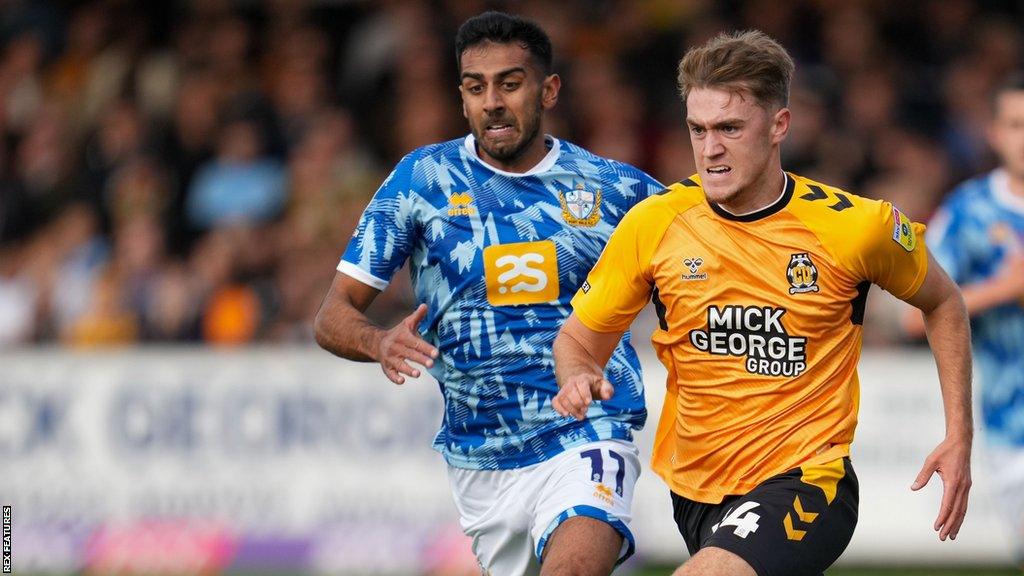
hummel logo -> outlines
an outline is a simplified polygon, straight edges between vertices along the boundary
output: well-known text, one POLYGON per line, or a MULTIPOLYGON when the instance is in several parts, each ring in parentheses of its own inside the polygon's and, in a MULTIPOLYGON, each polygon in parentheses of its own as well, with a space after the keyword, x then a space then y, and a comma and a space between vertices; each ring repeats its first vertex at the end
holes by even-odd
POLYGON ((683 273, 681 277, 682 280, 690 281, 695 280, 705 280, 709 277, 707 273, 698 273, 699 268, 704 264, 704 260, 699 257, 687 258, 683 260, 683 264, 689 268, 690 274, 683 273))

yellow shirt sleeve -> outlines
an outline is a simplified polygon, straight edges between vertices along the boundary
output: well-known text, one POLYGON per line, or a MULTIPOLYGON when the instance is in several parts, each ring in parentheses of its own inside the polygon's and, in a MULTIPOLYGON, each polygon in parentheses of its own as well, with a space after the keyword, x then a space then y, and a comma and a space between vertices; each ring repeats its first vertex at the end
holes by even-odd
POLYGON ((923 224, 913 222, 888 201, 868 203, 865 225, 865 245, 856 264, 867 279, 899 298, 904 300, 913 296, 924 281, 928 264, 927 250, 923 239, 925 228, 923 224))
POLYGON ((650 269, 654 253, 674 215, 671 208, 661 195, 643 201, 635 207, 621 220, 592 271, 571 302, 574 312, 583 324, 594 331, 607 333, 625 331, 650 299, 653 285, 653 276, 650 269))

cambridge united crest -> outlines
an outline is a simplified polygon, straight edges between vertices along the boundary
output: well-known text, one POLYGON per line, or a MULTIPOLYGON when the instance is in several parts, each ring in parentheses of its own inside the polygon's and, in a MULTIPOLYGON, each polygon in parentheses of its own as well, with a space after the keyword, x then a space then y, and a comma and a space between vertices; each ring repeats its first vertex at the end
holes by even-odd
POLYGON ((797 253, 791 255, 791 259, 787 271, 787 278, 791 286, 788 293, 792 294, 812 292, 819 292, 819 286, 817 285, 818 273, 817 269, 811 260, 808 253, 797 253))
POLYGON ((592 191, 586 190, 583 184, 577 184, 574 189, 567 192, 561 192, 559 196, 563 218, 567 223, 577 226, 594 226, 600 219, 601 192, 599 188, 592 191))

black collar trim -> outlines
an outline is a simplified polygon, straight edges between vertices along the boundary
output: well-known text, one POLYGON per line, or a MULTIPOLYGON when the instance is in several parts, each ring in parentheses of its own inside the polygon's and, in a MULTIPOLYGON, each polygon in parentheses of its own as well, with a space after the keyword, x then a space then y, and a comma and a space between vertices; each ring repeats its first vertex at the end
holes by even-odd
POLYGON ((740 222, 750 222, 762 219, 772 215, 780 211, 787 206, 793 196, 795 187, 795 180, 793 176, 784 172, 785 182, 785 188, 784 192, 780 198, 772 204, 758 211, 742 215, 734 215, 715 203, 707 202, 715 213, 725 219, 740 222))

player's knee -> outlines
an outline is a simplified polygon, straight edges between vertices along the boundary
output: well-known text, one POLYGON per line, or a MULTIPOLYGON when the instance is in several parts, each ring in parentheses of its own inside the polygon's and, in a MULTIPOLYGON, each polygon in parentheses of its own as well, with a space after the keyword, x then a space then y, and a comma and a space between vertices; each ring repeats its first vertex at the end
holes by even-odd
POLYGON ((674 572, 672 576, 756 576, 756 572, 746 561, 736 554, 720 548, 710 547, 701 550, 674 572))
POLYGON ((544 552, 541 576, 608 576, 614 568, 622 546, 622 536, 608 524, 602 521, 585 517, 575 517, 566 521, 555 530, 544 552))
POLYGON ((614 568, 615 561, 610 562, 589 558, 565 556, 557 560, 551 562, 545 561, 542 565, 541 576, 609 576, 614 568))

